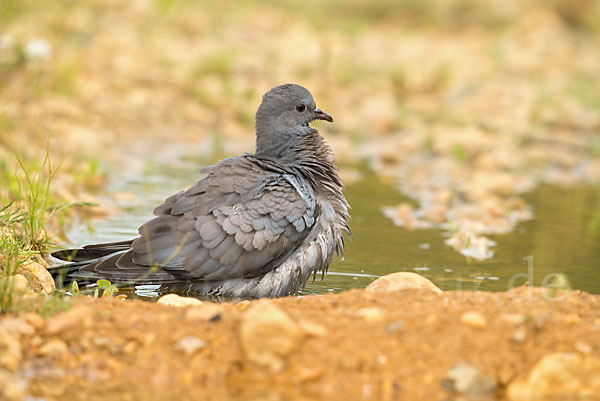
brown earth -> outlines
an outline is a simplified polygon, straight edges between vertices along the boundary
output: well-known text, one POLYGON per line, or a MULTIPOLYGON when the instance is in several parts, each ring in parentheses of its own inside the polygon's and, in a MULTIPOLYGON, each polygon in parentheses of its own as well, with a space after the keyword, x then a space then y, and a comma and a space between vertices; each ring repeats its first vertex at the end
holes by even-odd
POLYGON ((289 297, 273 300, 177 307, 132 300, 77 298, 74 307, 45 321, 36 316, 24 315, 35 329, 22 335, 21 344, 23 355, 16 374, 26 386, 25 393, 48 400, 227 399, 310 400, 315 399, 432 400, 453 399, 454 395, 441 386, 445 373, 457 363, 469 363, 498 382, 498 392, 485 400, 502 399, 504 389, 512 380, 523 377, 546 353, 571 352, 595 355, 600 351, 600 296, 573 291, 553 301, 544 290, 521 287, 505 293, 475 292, 446 292, 439 294, 424 290, 409 290, 378 295, 357 289, 323 296, 289 297), (289 353, 280 355, 283 367, 258 365, 248 359, 249 351, 242 346, 240 330, 244 314, 258 302, 269 302, 281 308, 298 328, 297 341, 289 353))

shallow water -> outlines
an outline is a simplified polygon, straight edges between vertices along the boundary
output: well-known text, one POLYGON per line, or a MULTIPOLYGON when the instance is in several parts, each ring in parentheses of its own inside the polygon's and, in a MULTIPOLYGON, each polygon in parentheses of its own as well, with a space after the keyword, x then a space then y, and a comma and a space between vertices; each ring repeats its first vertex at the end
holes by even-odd
MULTIPOLYGON (((373 173, 365 170, 360 181, 347 186, 345 193, 351 205, 353 240, 347 242, 345 261, 334 260, 326 277, 321 282, 319 274, 315 281, 308 284, 302 294, 336 292, 346 289, 364 287, 377 277, 399 271, 414 271, 431 279, 444 290, 485 290, 500 291, 529 281, 537 285, 552 283, 557 273, 567 278, 572 288, 600 294, 600 190, 591 187, 561 188, 544 185, 525 197, 534 210, 534 219, 519 225, 513 233, 491 237, 497 241, 494 258, 484 261, 469 260, 445 244, 443 231, 437 230, 419 230, 411 231, 395 226, 381 212, 382 207, 394 205, 407 200, 390 185, 384 183, 373 173)), ((168 156, 168 163, 156 162, 149 163, 142 173, 127 174, 110 186, 109 191, 133 193, 135 197, 125 196, 117 205, 122 214, 93 222, 93 227, 83 224, 77 225, 67 234, 74 246, 133 238, 137 233, 137 227, 152 217, 153 208, 170 195, 189 186, 199 178, 198 169, 213 160, 168 156)), ((137 293, 151 298, 157 295, 154 287, 141 287, 137 293)))

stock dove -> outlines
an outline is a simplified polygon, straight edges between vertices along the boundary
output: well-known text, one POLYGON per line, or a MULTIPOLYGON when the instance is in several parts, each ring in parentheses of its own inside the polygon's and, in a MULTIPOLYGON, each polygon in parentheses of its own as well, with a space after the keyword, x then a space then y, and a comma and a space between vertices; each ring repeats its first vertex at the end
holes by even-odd
POLYGON ((206 176, 188 189, 171 196, 153 211, 156 217, 139 227, 139 238, 127 241, 90 245, 81 248, 54 252, 52 256, 72 263, 50 268, 56 276, 61 274, 64 281, 80 280, 90 283, 102 277, 116 283, 176 285, 186 292, 232 298, 276 297, 295 294, 304 287, 310 276, 326 272, 334 253, 344 256, 344 233, 351 235, 348 223, 349 206, 342 192, 343 186, 330 148, 310 123, 316 119, 333 122, 333 117, 317 108, 311 92, 301 86, 289 83, 275 87, 266 93, 256 114, 256 153, 228 158, 201 170, 206 176))

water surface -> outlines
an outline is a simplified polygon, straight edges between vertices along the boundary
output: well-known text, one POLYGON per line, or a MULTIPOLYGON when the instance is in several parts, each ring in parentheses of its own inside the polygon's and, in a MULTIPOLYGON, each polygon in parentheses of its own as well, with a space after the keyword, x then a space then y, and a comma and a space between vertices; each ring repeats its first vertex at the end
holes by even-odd
MULTIPOLYGON (((394 205, 408 200, 391 185, 384 183, 373 173, 363 168, 362 180, 347 186, 345 193, 351 206, 353 241, 347 241, 345 261, 334 260, 326 277, 309 283, 302 293, 307 294, 337 292, 346 289, 364 287, 377 277, 399 271, 413 271, 428 277, 443 289, 482 290, 500 291, 529 281, 537 285, 551 283, 554 275, 559 274, 568 279, 570 287, 600 294, 600 190, 592 187, 561 188, 544 185, 524 197, 534 210, 535 219, 521 224, 510 234, 491 237, 497 242, 494 258, 484 261, 470 260, 444 244, 444 233, 439 230, 409 230, 395 226, 381 212, 382 207, 394 205)), ((154 161, 148 164, 142 174, 125 175, 110 186, 109 191, 133 193, 136 197, 124 197, 118 204, 121 214, 87 225, 77 225, 67 234, 73 245, 129 239, 137 236, 137 227, 152 217, 152 210, 168 196, 191 185, 200 177, 198 171, 203 165, 216 160, 208 158, 179 157, 163 162, 154 161)), ((140 293, 147 296, 157 296, 154 287, 140 289, 140 293)))

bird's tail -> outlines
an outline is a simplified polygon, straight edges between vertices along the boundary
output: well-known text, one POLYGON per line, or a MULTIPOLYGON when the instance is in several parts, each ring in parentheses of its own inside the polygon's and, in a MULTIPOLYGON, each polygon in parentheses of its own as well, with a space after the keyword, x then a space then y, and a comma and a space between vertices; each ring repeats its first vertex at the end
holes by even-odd
POLYGON ((112 254, 118 252, 130 249, 134 240, 129 240, 125 241, 113 242, 99 244, 87 245, 82 248, 76 249, 69 249, 52 252, 51 256, 60 260, 70 262, 80 262, 87 261, 89 262, 112 254))
POLYGON ((123 252, 130 249, 134 240, 129 240, 125 241, 113 242, 106 243, 87 245, 82 248, 76 249, 69 249, 52 252, 51 256, 55 258, 69 263, 62 264, 49 267, 48 270, 55 280, 58 286, 62 286, 74 280, 85 282, 89 281, 94 282, 97 277, 90 276, 90 280, 86 280, 85 275, 79 274, 83 268, 93 263, 95 263, 116 253, 123 252))

